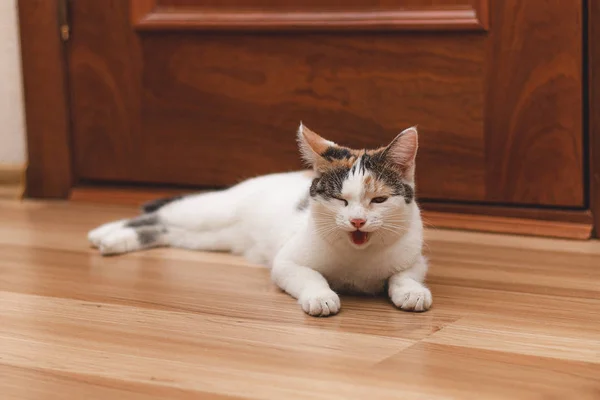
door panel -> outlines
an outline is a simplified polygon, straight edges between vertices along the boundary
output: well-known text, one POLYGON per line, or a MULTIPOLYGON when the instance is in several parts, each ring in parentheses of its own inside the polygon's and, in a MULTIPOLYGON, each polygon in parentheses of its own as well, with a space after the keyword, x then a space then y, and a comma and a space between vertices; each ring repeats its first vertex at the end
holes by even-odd
POLYGON ((488 0, 349 0, 344 2, 328 0, 306 0, 300 5, 295 2, 276 0, 130 0, 132 11, 132 23, 138 29, 154 30, 159 29, 206 29, 221 30, 238 29, 267 30, 279 29, 294 30, 316 29, 353 30, 379 30, 383 28, 397 30, 444 30, 449 29, 472 30, 486 30, 488 26, 488 0))
POLYGON ((486 199, 495 202, 575 206, 582 206, 584 202, 583 130, 582 31, 581 1, 564 2, 559 0, 547 2, 541 9, 538 2, 515 0, 491 1, 494 28, 491 32, 487 58, 486 135, 486 199))
MULTIPOLYGON (((292 11, 300 9, 309 9, 319 11, 342 9, 372 10, 373 9, 423 9, 427 8, 448 9, 464 7, 465 8, 479 8, 483 2, 487 2, 489 0, 432 0, 428 1, 418 0, 348 0, 341 2, 338 0, 303 0, 300 5, 298 2, 286 2, 279 0, 154 0, 155 7, 197 9, 226 9, 234 11, 245 10, 281 10, 292 11)), ((137 0, 129 0, 135 2, 137 0)))
POLYGON ((330 27, 325 18, 310 26, 292 19, 268 26, 270 32, 255 32, 263 19, 247 20, 240 31, 230 19, 205 24, 205 10, 231 16, 259 11, 280 17, 287 11, 300 12, 281 0, 230 0, 222 2, 182 0, 136 1, 111 1, 79 0, 73 3, 73 35, 70 58, 75 160, 78 177, 86 180, 224 186, 254 175, 300 167, 294 136, 299 121, 337 142, 357 147, 371 147, 385 144, 400 130, 417 123, 421 131, 417 173, 419 197, 439 200, 568 206, 583 206, 581 102, 581 3, 550 1, 542 14, 535 6, 516 0, 492 1, 490 31, 484 32, 486 1, 383 1, 355 0, 344 3, 344 10, 335 9, 335 2, 303 2, 301 15, 320 15, 318 11, 330 7, 337 16, 350 10, 369 19, 368 9, 432 11, 431 7, 476 11, 478 28, 420 21, 420 33, 389 31, 411 27, 399 18, 392 27, 357 25, 339 18, 344 27, 330 27))

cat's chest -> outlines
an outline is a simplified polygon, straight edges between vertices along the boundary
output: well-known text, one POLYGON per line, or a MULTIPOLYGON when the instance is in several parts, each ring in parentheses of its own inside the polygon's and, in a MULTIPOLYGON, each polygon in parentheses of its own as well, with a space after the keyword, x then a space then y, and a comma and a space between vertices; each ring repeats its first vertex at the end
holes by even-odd
POLYGON ((391 275, 388 271, 379 268, 376 270, 364 270, 351 272, 347 270, 331 270, 323 274, 334 291, 345 294, 378 294, 384 291, 388 280, 391 275))
POLYGON ((374 255, 369 257, 342 257, 330 260, 328 264, 322 264, 317 268, 328 281, 331 287, 335 290, 344 293, 360 293, 375 294, 384 290, 386 283, 390 276, 397 272, 397 266, 393 261, 379 255, 374 255))

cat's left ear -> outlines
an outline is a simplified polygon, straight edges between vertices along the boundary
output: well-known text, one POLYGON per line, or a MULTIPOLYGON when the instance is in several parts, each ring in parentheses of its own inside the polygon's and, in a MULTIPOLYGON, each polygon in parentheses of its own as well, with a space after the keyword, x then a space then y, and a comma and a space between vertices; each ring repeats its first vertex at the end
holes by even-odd
POLYGON ((300 152, 304 161, 311 166, 318 172, 322 172, 327 169, 329 163, 322 155, 329 147, 337 145, 336 144, 323 138, 319 135, 300 123, 297 134, 297 138, 300 152))
POLYGON ((396 166, 404 178, 410 181, 414 181, 415 165, 415 160, 418 148, 418 133, 416 127, 411 127, 399 133, 393 141, 388 145, 384 151, 386 158, 395 166, 396 166))

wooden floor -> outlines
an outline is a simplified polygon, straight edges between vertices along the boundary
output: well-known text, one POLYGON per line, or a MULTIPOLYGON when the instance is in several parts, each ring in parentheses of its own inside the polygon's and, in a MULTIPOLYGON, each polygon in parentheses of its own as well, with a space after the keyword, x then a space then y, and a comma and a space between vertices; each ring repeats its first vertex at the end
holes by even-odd
POLYGON ((600 399, 600 243, 566 241, 429 230, 427 236, 432 267, 429 281, 434 297, 433 310, 419 315, 398 311, 385 299, 342 298, 342 312, 333 318, 317 319, 305 316, 293 299, 273 288, 267 270, 231 256, 164 249, 102 259, 86 242, 85 231, 100 223, 132 214, 132 208, 59 203, 26 203, 0 202, 0 399, 238 399, 543 399, 600 399))

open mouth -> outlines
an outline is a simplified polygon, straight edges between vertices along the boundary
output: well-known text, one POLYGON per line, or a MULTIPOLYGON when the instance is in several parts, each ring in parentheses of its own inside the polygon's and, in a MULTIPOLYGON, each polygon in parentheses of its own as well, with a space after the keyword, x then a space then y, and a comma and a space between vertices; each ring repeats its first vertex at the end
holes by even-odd
POLYGON ((367 232, 363 232, 359 230, 357 230, 350 233, 351 241, 356 245, 361 245, 365 244, 368 240, 369 239, 369 235, 367 232))

